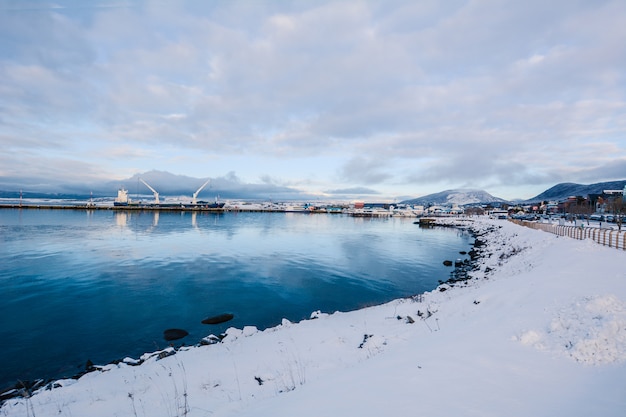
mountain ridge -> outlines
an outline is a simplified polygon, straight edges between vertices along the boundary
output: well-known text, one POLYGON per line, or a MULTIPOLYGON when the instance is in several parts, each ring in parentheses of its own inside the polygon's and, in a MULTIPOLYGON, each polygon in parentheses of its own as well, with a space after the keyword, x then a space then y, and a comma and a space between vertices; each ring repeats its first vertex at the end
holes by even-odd
POLYGON ((581 184, 570 182, 560 183, 553 186, 534 197, 524 200, 507 200, 494 196, 483 190, 475 189, 453 189, 431 194, 413 199, 405 200, 400 204, 424 205, 433 204, 453 204, 460 205, 504 203, 509 204, 526 204, 543 201, 563 201, 572 196, 581 196, 585 197, 591 194, 602 194, 604 190, 623 190, 626 185, 626 180, 618 180, 616 181, 609 181, 590 184, 581 184))
POLYGON ((602 182, 591 184, 580 184, 568 182, 564 183, 559 183, 536 196, 526 201, 531 202, 554 200, 560 201, 572 196, 586 196, 590 194, 602 194, 604 190, 623 190, 626 185, 626 180, 602 182))
MULTIPOLYGON (((208 178, 210 182, 202 191, 202 197, 209 200, 219 195, 223 199, 284 200, 312 200, 320 197, 305 194, 298 190, 287 186, 268 183, 243 183, 233 172, 223 176, 199 178, 175 174, 165 171, 152 170, 142 173, 138 173, 128 178, 120 180, 104 180, 98 183, 86 184, 79 183, 71 184, 42 184, 31 179, 32 187, 28 186, 29 181, 21 185, 16 185, 15 178, 0 177, 0 198, 19 198, 22 189, 24 198, 39 198, 64 199, 114 196, 118 188, 123 187, 129 190, 130 194, 152 195, 152 191, 138 180, 142 179, 153 187, 163 196, 192 196, 208 178), (57 191, 51 192, 44 191, 53 188, 57 191)), ((626 184, 626 179, 588 184, 581 184, 570 182, 558 183, 534 197, 526 200, 507 200, 494 196, 483 190, 469 188, 451 189, 411 199, 405 199, 399 203, 415 205, 448 204, 461 206, 476 204, 527 204, 543 201, 563 201, 572 196, 586 196, 590 194, 601 194, 605 189, 622 190, 626 184)))
POLYGON ((431 194, 413 199, 402 201, 402 204, 420 205, 437 204, 450 204, 462 206, 462 205, 477 204, 504 203, 509 203, 509 201, 494 196, 483 190, 475 189, 452 189, 436 193, 431 194))

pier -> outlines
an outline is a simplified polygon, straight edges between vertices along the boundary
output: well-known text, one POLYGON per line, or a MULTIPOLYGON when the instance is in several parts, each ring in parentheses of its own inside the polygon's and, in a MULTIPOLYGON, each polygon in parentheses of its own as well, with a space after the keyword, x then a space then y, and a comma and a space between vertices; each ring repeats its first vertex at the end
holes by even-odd
MULTIPOLYGON (((309 214, 342 214, 354 217, 373 217, 378 218, 401 217, 421 217, 414 212, 394 211, 378 208, 353 208, 347 205, 311 206, 305 206, 301 209, 296 209, 290 204, 226 204, 220 203, 218 208, 211 203, 206 204, 180 203, 137 203, 133 202, 128 204, 97 204, 93 202, 59 203, 59 204, 44 202, 32 202, 21 202, 0 203, 0 209, 49 210, 67 210, 137 212, 184 212, 221 213, 229 212, 238 213, 291 213, 304 215, 309 214)), ((431 220, 426 218, 425 222, 431 220)))
POLYGON ((180 205, 180 206, 135 205, 121 206, 103 206, 88 204, 61 205, 47 204, 0 204, 0 209, 28 209, 51 210, 99 210, 122 211, 148 211, 171 212, 179 212, 183 211, 196 212, 214 212, 218 213, 226 211, 230 209, 220 208, 214 208, 198 206, 196 207, 180 205))

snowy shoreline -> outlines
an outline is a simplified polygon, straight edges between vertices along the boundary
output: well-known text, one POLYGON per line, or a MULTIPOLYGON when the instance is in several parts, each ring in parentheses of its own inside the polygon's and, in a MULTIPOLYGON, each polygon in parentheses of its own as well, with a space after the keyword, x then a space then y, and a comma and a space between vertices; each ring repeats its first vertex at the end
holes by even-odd
POLYGON ((396 415, 419 412, 425 415, 590 415, 619 416, 626 407, 626 277, 624 270, 626 252, 518 226, 506 221, 482 219, 453 221, 455 227, 471 228, 483 243, 467 281, 449 282, 426 294, 352 312, 316 315, 316 319, 293 323, 283 319, 282 325, 259 332, 255 327, 229 328, 223 342, 211 346, 183 347, 174 354, 144 354, 142 366, 133 366, 131 358, 73 380, 56 381, 58 388, 39 390, 29 398, 7 400, 0 409, 0 415, 180 416, 279 415, 396 415))

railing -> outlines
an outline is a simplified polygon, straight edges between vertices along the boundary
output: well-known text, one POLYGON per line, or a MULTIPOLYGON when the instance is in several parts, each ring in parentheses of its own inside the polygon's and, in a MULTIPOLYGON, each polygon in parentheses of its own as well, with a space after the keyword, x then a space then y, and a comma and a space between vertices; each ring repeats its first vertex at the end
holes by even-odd
POLYGON ((604 229, 595 227, 558 225, 547 223, 542 223, 511 219, 509 220, 513 223, 527 227, 552 233, 561 236, 567 236, 572 238, 581 240, 586 239, 590 239, 600 244, 614 248, 626 250, 626 231, 621 231, 610 229, 604 229))

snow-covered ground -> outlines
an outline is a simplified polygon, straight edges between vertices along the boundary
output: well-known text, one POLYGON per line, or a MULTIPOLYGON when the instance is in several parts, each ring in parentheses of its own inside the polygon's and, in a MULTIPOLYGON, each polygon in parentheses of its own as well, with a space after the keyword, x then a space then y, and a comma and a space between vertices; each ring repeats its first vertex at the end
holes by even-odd
POLYGON ((441 287, 422 296, 393 301, 387 304, 348 313, 314 314, 315 319, 281 325, 261 332, 254 328, 230 329, 222 343, 181 349, 173 356, 145 355, 142 366, 110 365, 76 380, 58 381, 58 388, 36 392, 31 398, 7 400, 0 410, 1 416, 378 416, 621 416, 626 415, 626 251, 604 247, 590 241, 580 241, 518 226, 503 220, 482 219, 464 222, 477 230, 486 245, 477 248, 485 253, 469 281, 441 287))

